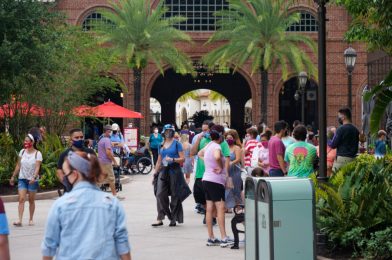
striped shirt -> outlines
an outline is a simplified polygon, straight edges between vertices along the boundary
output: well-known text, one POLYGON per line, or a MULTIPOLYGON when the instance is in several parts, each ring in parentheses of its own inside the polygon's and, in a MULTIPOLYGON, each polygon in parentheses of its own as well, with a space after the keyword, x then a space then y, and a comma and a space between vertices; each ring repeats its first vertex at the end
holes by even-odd
POLYGON ((3 202, 0 197, 0 235, 8 235, 9 233, 7 218, 6 216, 3 202))
POLYGON ((258 145, 258 141, 255 139, 250 139, 252 140, 248 140, 245 145, 245 154, 244 161, 245 167, 248 166, 250 167, 251 165, 251 161, 252 155, 254 148, 258 145))

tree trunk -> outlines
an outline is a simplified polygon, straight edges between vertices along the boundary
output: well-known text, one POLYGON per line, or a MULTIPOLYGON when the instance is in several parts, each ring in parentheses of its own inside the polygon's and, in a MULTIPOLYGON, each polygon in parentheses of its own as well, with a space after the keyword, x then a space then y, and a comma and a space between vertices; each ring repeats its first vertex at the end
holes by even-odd
POLYGON ((262 67, 260 68, 261 76, 261 122, 266 123, 264 124, 268 125, 267 119, 268 115, 267 96, 268 98, 268 71, 262 67))
MULTIPOLYGON (((141 76, 142 70, 139 68, 135 68, 133 69, 134 79, 134 109, 135 111, 140 113, 141 111, 141 76)), ((139 130, 140 132, 140 119, 135 119, 135 125, 139 130)))

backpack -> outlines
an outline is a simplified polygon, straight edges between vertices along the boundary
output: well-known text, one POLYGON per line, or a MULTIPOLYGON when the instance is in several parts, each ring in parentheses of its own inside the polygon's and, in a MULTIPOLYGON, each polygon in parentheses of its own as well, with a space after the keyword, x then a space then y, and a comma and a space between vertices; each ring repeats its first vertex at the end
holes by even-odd
MULTIPOLYGON (((41 168, 42 163, 42 161, 38 172, 38 176, 40 177, 43 175, 42 166, 41 168)), ((37 156, 38 150, 36 150, 35 157, 36 160, 37 158, 37 156)), ((25 150, 24 148, 21 155, 22 157, 25 152, 25 150)))

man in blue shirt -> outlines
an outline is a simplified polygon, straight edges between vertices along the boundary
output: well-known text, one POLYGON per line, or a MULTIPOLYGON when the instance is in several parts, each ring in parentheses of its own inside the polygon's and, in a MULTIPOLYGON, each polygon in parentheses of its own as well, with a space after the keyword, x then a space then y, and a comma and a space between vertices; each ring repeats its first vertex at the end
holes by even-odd
POLYGON ((9 260, 10 259, 9 248, 8 238, 9 232, 7 218, 5 212, 3 201, 2 201, 0 197, 0 258, 5 260, 9 260))

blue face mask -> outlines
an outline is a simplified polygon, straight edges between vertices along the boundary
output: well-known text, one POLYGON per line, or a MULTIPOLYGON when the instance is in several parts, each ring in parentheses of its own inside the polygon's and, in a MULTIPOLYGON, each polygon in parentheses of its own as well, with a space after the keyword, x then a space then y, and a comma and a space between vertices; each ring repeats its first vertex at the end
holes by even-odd
POLYGON ((207 131, 204 135, 204 137, 210 139, 210 133, 208 132, 207 131))
POLYGON ((72 143, 73 146, 79 149, 82 149, 84 146, 84 140, 73 140, 72 143))

